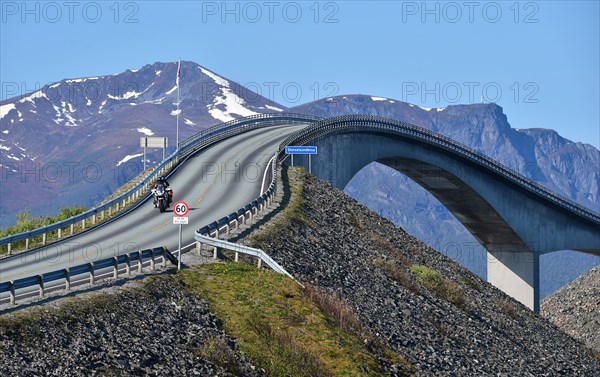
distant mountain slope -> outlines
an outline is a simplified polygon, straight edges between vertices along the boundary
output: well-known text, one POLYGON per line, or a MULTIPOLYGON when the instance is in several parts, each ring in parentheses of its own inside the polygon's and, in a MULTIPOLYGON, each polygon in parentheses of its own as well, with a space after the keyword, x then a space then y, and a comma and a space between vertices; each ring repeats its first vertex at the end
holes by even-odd
POLYGON ((542 315, 547 318, 568 334, 584 343, 600 356, 600 266, 584 274, 572 282, 562 288, 544 300, 541 305, 542 315))
MULTIPOLYGON (((117 75, 63 80, 46 86, 34 93, 0 102, 0 169, 3 187, 0 199, 1 227, 14 223, 14 213, 25 208, 32 208, 35 213, 49 213, 61 207, 81 204, 89 206, 109 195, 116 188, 141 171, 142 162, 139 138, 151 135, 169 138, 170 151, 174 150, 176 141, 177 63, 155 63, 136 70, 129 70, 117 75)), ((183 61, 181 65, 180 140, 210 126, 226 121, 254 114, 282 111, 283 107, 192 62, 183 61)), ((148 155, 153 162, 162 158, 162 151, 148 155)))
MULTIPOLYGON (((290 111, 327 117, 348 114, 366 114, 382 116, 414 124, 445 135, 485 154, 556 192, 574 200, 595 211, 600 212, 600 151, 588 144, 576 143, 563 138, 554 131, 545 129, 513 129, 501 107, 494 104, 460 105, 429 109, 391 99, 361 95, 346 95, 321 100, 294 107, 290 111)), ((479 244, 441 203, 414 182, 391 168, 373 162, 351 180, 345 190, 349 194, 379 214, 391 220, 413 235, 458 261, 484 278, 486 267, 486 254, 479 244)), ((559 252, 543 256, 541 280, 542 296, 548 294, 592 267, 600 263, 600 257, 571 252, 559 252)))

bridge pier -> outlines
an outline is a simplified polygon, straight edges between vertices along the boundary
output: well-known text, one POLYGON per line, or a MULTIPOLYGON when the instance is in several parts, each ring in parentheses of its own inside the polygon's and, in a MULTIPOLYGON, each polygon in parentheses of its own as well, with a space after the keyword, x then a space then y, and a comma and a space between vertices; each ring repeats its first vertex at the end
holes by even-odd
POLYGON ((539 313, 540 307, 540 284, 539 261, 539 253, 531 252, 487 251, 487 281, 528 307, 536 313, 539 313))

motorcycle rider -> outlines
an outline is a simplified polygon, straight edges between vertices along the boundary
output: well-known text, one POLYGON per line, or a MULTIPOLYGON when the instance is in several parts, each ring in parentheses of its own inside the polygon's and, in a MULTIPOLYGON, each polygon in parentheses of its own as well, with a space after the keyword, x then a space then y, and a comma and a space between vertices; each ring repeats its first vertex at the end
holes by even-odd
MULTIPOLYGON (((165 190, 167 193, 167 204, 166 202, 167 207, 169 207, 172 201, 172 189, 169 188, 170 185, 166 178, 167 177, 162 176, 157 179, 157 180, 154 186, 153 191, 157 189, 158 187, 162 186, 165 190)), ((154 200, 154 207, 156 208, 157 206, 156 197, 154 200)))

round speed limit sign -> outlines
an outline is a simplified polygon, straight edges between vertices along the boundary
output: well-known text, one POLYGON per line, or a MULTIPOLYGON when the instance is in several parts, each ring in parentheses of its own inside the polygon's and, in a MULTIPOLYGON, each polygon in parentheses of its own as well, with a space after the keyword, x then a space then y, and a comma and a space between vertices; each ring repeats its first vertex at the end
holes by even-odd
POLYGON ((187 203, 184 201, 179 201, 174 204, 174 205, 173 209, 174 215, 179 217, 183 217, 187 215, 189 211, 189 207, 187 203))

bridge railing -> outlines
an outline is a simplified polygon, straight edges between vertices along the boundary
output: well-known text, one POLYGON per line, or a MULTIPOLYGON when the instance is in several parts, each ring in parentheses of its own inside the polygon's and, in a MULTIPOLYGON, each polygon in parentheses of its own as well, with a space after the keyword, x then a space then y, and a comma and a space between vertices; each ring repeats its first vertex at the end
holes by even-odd
POLYGON ((168 259, 172 264, 177 265, 177 259, 164 247, 137 251, 63 269, 6 282, 0 284, 0 295, 8 293, 8 298, 0 298, 0 303, 7 301, 14 305, 20 296, 30 297, 36 293, 29 291, 21 294, 17 291, 37 286, 38 292, 37 296, 41 299, 45 297, 47 291, 64 290, 68 291, 75 285, 87 283, 93 285, 99 280, 107 278, 117 279, 120 275, 120 271, 124 268, 124 275, 130 276, 133 268, 139 273, 143 272, 144 263, 149 262, 151 271, 155 271, 157 260, 165 267, 168 259), (62 283, 47 288, 48 283, 62 280, 62 283), (98 273, 104 270, 103 274, 98 273))
POLYGON ((358 131, 382 132, 396 135, 447 150, 461 157, 491 170, 530 193, 533 193, 564 209, 577 214, 586 219, 600 225, 600 214, 590 210, 570 199, 551 191, 532 180, 522 175, 487 156, 465 145, 438 133, 414 125, 377 116, 349 115, 325 119, 293 134, 288 137, 280 144, 278 152, 280 161, 285 158, 285 146, 292 145, 302 145, 326 135, 336 133, 358 131))
POLYGON ((62 221, 32 230, 8 236, 0 239, 0 247, 6 244, 9 256, 12 252, 11 246, 15 243, 24 241, 24 250, 28 250, 34 238, 41 238, 41 246, 46 245, 52 236, 57 240, 85 230, 98 223, 113 217, 119 212, 122 216, 124 210, 130 210, 136 208, 133 204, 139 204, 148 196, 154 182, 159 177, 170 171, 181 161, 204 148, 230 137, 259 128, 280 124, 291 124, 312 123, 322 119, 317 117, 290 113, 277 113, 273 114, 259 114, 226 122, 202 131, 191 137, 179 143, 179 149, 171 155, 163 162, 157 166, 140 182, 121 195, 107 202, 97 206, 83 213, 62 221))

